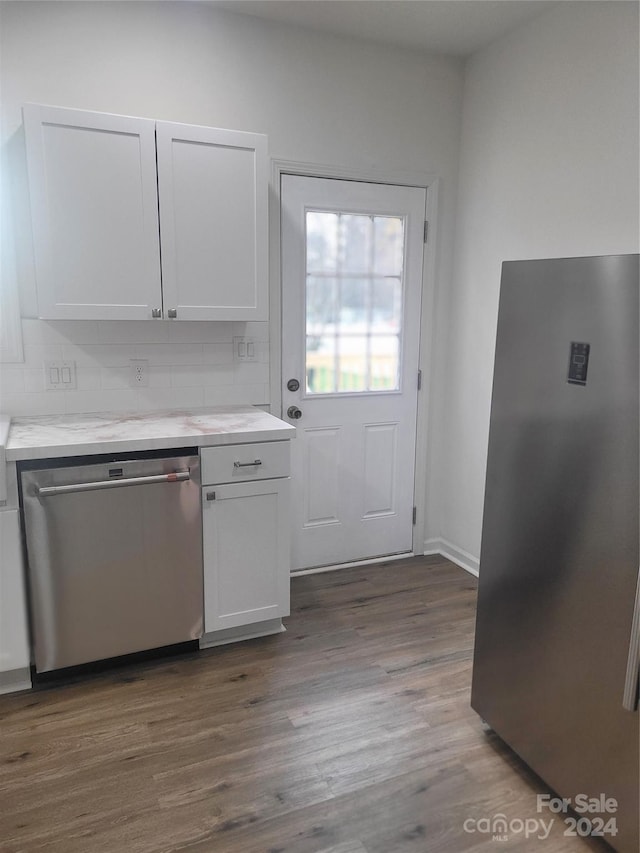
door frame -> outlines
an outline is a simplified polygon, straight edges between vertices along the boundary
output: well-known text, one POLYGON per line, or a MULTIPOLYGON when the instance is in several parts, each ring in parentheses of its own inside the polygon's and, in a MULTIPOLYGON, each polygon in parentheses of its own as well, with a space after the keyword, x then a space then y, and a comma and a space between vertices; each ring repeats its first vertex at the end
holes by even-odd
POLYGON ((414 555, 424 555, 425 548, 427 473, 433 411, 429 392, 434 386, 434 369, 437 342, 435 316, 437 306, 436 279, 439 222, 438 217, 438 201, 441 179, 436 175, 426 172, 412 172, 374 171, 298 161, 272 159, 269 199, 269 246, 270 250, 269 273, 270 412, 282 418, 282 295, 281 254, 281 176, 285 174, 424 188, 427 192, 426 217, 429 224, 423 258, 419 358, 418 368, 422 373, 422 386, 417 398, 416 449, 414 465, 414 505, 416 509, 416 522, 413 527, 412 550, 414 555))

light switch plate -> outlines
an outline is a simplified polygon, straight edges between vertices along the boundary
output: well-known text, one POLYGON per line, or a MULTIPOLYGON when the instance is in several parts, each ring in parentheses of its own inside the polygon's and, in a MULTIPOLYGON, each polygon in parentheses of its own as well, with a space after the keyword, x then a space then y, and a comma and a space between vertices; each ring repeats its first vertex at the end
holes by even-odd
POLYGON ((257 361, 257 345, 255 339, 250 337, 238 337, 233 337, 233 343, 234 361, 245 362, 253 362, 257 361))
POLYGON ((45 390, 73 390, 77 389, 76 368, 75 361, 59 361, 58 360, 44 362, 44 368, 45 390))

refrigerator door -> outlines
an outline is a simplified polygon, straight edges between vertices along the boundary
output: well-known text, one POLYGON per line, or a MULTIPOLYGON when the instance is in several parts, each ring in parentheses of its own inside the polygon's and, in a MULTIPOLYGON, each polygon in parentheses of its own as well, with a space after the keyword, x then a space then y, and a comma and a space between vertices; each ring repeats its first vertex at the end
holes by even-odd
POLYGON ((639 515, 639 353, 638 334, 639 300, 638 255, 504 263, 502 276, 486 484, 472 696, 472 706, 554 791, 564 797, 607 795, 618 800, 618 835, 606 839, 623 853, 638 852, 638 715, 623 706, 638 569, 639 515))

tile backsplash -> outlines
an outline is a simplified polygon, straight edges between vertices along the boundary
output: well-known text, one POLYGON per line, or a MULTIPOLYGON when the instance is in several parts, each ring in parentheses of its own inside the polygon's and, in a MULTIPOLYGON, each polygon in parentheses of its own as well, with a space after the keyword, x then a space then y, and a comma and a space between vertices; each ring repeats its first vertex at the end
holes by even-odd
POLYGON ((250 404, 269 405, 269 325, 265 322, 97 321, 50 321, 22 319, 24 363, 0 365, 0 411, 13 416, 104 411, 143 411, 223 405, 250 404), (75 361, 78 387, 74 390, 45 390, 43 362, 55 360, 75 361), (253 362, 236 362, 233 357, 233 336, 245 336, 255 338, 257 360, 253 362), (149 387, 130 388, 129 359, 147 359, 149 387))

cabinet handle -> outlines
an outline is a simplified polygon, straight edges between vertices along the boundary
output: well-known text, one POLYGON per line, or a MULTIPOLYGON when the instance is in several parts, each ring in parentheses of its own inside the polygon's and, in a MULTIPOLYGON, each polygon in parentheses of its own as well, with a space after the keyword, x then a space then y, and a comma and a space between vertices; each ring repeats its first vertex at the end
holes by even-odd
POLYGON ((153 318, 161 318, 162 314, 161 308, 153 308, 151 313, 153 318))
POLYGON ((216 495, 215 491, 211 491, 206 493, 206 500, 208 501, 212 501, 216 499, 216 495))
POLYGON ((240 469, 241 468, 254 467, 263 465, 261 459, 257 459, 252 462, 242 463, 238 461, 234 461, 234 468, 240 469))
POLYGON ((175 308, 169 308, 167 313, 169 318, 173 319, 177 317, 177 309, 175 308))

